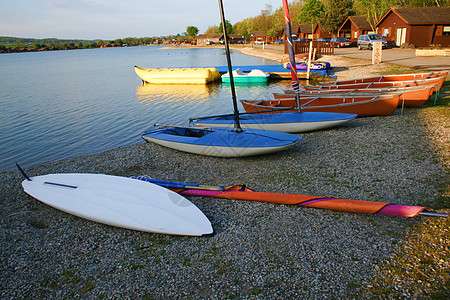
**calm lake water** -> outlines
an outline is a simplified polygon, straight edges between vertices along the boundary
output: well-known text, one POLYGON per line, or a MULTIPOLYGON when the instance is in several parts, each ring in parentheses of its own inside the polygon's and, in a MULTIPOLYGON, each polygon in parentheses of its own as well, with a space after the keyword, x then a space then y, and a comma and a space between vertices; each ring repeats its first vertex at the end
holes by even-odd
MULTIPOLYGON (((218 82, 205 85, 141 85, 141 79, 134 73, 133 65, 150 68, 165 67, 187 67, 226 66, 226 58, 224 49, 211 48, 187 49, 180 48, 172 49, 156 46, 114 48, 28 53, 0 54, 0 171, 14 169, 16 160, 24 166, 99 152, 143 142, 139 134, 157 123, 176 125, 188 125, 188 118, 215 114, 232 113, 231 91, 229 86, 218 82)), ((236 86, 237 99, 246 99, 269 98, 273 92, 280 92, 290 84, 289 80, 271 81, 268 85, 236 86)), ((277 64, 272 61, 240 54, 238 51, 232 51, 232 65, 248 65, 277 64)))

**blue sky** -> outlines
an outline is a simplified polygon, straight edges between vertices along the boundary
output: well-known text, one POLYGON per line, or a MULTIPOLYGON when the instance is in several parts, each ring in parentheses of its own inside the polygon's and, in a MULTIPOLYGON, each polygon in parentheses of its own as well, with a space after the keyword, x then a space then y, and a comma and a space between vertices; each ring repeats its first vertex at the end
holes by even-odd
MULTIPOLYGON (((186 31, 187 26, 196 26, 202 34, 211 25, 219 25, 220 19, 218 0, 0 0, 0 36, 9 36, 35 38, 88 39, 101 39, 110 40, 118 38, 155 36, 182 33, 186 31)), ((282 0, 223 0, 226 19, 233 24, 246 18, 259 15, 268 3, 274 10, 282 6, 282 0)))

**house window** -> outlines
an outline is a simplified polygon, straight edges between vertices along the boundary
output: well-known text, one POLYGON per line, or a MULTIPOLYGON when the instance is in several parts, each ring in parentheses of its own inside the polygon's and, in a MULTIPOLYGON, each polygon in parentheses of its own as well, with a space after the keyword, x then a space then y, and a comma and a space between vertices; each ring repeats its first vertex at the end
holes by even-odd
POLYGON ((382 32, 382 36, 384 37, 388 37, 389 35, 389 28, 384 28, 382 32))
POLYGON ((443 26, 443 35, 446 36, 450 35, 450 26, 443 26))
POLYGON ((358 38, 357 31, 354 31, 354 37, 355 39, 358 38))

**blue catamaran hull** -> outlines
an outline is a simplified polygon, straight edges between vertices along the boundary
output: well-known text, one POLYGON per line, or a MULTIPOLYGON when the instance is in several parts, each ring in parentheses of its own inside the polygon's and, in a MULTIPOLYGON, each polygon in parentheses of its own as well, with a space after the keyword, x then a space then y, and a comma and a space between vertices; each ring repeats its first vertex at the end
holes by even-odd
MULTIPOLYGON (((342 125, 352 120, 358 116, 356 114, 316 112, 282 112, 284 113, 268 114, 242 114, 239 116, 240 124, 242 128, 269 130, 290 133, 295 133, 312 131, 325 129, 342 125)), ((227 115, 229 116, 207 117, 198 119, 195 123, 196 126, 209 127, 233 127, 234 121, 233 116, 227 115)))

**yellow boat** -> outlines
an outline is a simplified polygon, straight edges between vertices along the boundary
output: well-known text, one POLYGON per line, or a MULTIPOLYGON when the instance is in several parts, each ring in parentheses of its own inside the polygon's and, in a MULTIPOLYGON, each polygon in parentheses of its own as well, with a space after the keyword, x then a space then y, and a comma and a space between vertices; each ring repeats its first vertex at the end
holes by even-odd
POLYGON ((215 68, 144 68, 135 66, 134 68, 136 73, 143 81, 147 83, 158 84, 206 84, 213 81, 220 79, 220 75, 219 71, 215 68))

